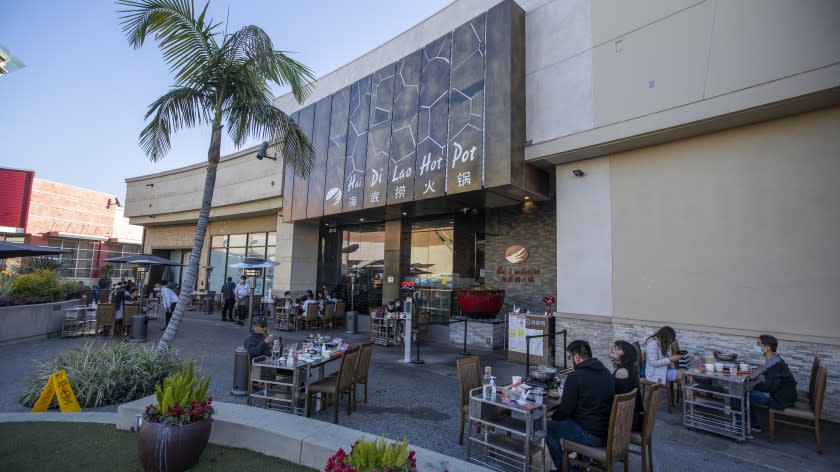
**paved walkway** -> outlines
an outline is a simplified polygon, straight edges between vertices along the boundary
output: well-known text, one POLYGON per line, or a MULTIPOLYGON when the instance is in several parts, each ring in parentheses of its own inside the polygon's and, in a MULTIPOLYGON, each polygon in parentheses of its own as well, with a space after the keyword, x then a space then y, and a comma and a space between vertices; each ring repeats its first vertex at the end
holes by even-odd
MULTIPOLYGON (((405 365, 398 362, 403 356, 402 347, 376 347, 371 366, 368 405, 360 403, 358 410, 348 417, 345 411, 339 413, 339 425, 394 439, 409 438, 411 443, 454 457, 466 459, 466 446, 458 446, 458 389, 454 366, 460 349, 441 345, 422 346, 423 365, 405 365)), ((776 444, 769 444, 766 432, 742 444, 713 435, 682 428, 682 412, 679 405, 670 416, 661 404, 654 439, 654 462, 658 470, 705 471, 836 470, 840 459, 840 425, 824 422, 825 455, 816 454, 813 435, 803 430, 779 427, 776 444)), ((230 395, 233 373, 234 349, 241 344, 246 334, 245 328, 221 322, 219 314, 208 315, 190 312, 181 326, 176 345, 186 356, 194 356, 205 371, 212 373, 211 392, 218 401, 245 404, 245 398, 230 395)), ((23 344, 0 346, 0 412, 25 412, 25 408, 17 403, 27 375, 36 362, 47 360, 59 352, 91 342, 113 342, 109 339, 83 338, 62 339, 54 338, 23 344)), ((481 366, 490 365, 500 380, 524 373, 524 365, 507 362, 501 352, 481 353, 481 366)), ((162 319, 149 323, 150 342, 155 342, 161 336, 162 319)), ((329 333, 354 343, 363 342, 368 336, 364 333, 351 337, 345 336, 342 328, 329 333)), ((305 332, 280 333, 285 343, 303 340, 305 332)), ((322 410, 313 417, 329 422, 332 412, 322 410)), ((116 412, 116 405, 91 411, 116 412)), ((631 461, 631 470, 640 470, 638 459, 631 461)), ((766 425, 766 415, 761 420, 766 425)))

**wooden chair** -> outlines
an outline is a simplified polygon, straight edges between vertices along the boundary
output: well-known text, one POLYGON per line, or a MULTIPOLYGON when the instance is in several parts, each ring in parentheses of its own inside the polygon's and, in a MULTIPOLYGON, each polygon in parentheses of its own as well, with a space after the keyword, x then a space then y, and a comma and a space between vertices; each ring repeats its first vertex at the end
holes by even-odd
POLYGON ((311 416, 311 408, 312 396, 317 393, 334 396, 333 413, 333 423, 337 425, 338 419, 338 407, 340 396, 345 393, 348 395, 347 404, 348 415, 352 414, 352 393, 354 377, 354 373, 360 351, 360 347, 355 347, 344 352, 337 374, 333 376, 328 376, 309 384, 306 391, 308 407, 307 410, 307 417, 311 416))
POLYGON ((460 415, 459 438, 459 444, 463 444, 464 427, 469 413, 469 394, 470 390, 481 386, 480 359, 477 355, 456 360, 456 370, 459 388, 460 415))
POLYGON ((123 316, 122 320, 118 321, 117 325, 119 329, 119 335, 126 336, 130 334, 131 327, 132 323, 132 316, 139 314, 139 305, 123 305, 123 316))
POLYGON ((336 307, 334 303, 329 303, 325 305, 323 320, 324 326, 332 328, 334 323, 335 317, 335 307, 336 307))
POLYGON ((113 335, 116 318, 116 308, 114 304, 101 303, 97 306, 96 321, 96 331, 97 335, 103 334, 106 327, 109 331, 109 334, 113 335))
POLYGON ((630 454, 640 454, 641 462, 642 472, 653 471, 652 448, 652 435, 655 427, 656 407, 658 397, 665 388, 662 384, 656 384, 649 389, 645 406, 645 413, 641 432, 631 432, 630 439, 630 444, 639 446, 639 452, 633 449, 629 449, 630 454))
POLYGON ((334 322, 336 327, 340 327, 344 322, 346 306, 346 303, 342 301, 343 302, 337 302, 335 308, 334 322))
POLYGON ((307 308, 306 312, 301 320, 304 326, 304 329, 308 330, 312 327, 319 328, 322 320, 318 313, 319 309, 318 304, 310 304, 307 308))
MULTIPOLYGON (((667 381, 668 393, 668 402, 669 414, 670 414, 675 403, 679 403, 682 392, 682 388, 681 380, 677 381, 667 381)), ((675 340, 671 345, 671 355, 678 355, 680 350, 679 342, 675 340)))
POLYGON ((103 304, 107 304, 110 297, 111 293, 110 289, 100 289, 99 298, 96 303, 103 304))
POLYGON ((368 374, 374 346, 372 342, 368 342, 361 345, 360 352, 355 372, 352 395, 353 409, 356 410, 356 386, 362 384, 364 385, 364 403, 368 403, 368 374))
POLYGON ((624 465, 624 471, 628 472, 628 461, 629 447, 637 390, 633 390, 625 394, 615 395, 610 416, 607 441, 606 447, 597 447, 587 446, 567 440, 563 440, 563 453, 562 468, 563 472, 568 472, 570 461, 583 470, 599 470, 612 471, 615 463, 621 461, 624 465), (590 458, 605 465, 604 470, 580 460, 584 457, 590 458), (570 452, 576 452, 578 455, 576 459, 569 459, 570 452))
POLYGON ((807 429, 814 430, 816 439, 817 451, 819 454, 823 454, 823 447, 820 432, 820 421, 826 385, 827 375, 827 370, 824 366, 820 366, 817 370, 814 387, 809 405, 804 408, 798 405, 781 411, 769 409, 769 438, 771 443, 775 441, 775 424, 779 423, 807 429), (794 418, 798 421, 793 421, 786 419, 781 419, 778 417, 785 417, 794 418))
POLYGON ((805 405, 809 404, 813 398, 813 394, 815 387, 815 383, 818 370, 821 365, 821 359, 816 354, 812 362, 812 366, 809 379, 808 390, 804 392, 799 390, 797 401, 805 405))

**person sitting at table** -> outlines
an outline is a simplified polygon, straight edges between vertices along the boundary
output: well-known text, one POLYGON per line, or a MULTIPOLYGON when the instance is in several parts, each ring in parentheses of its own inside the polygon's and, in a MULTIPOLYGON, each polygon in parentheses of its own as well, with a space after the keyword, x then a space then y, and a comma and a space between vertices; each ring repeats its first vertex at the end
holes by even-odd
POLYGON ((630 392, 635 388, 637 391, 634 412, 632 431, 641 431, 644 413, 644 407, 640 387, 639 371, 637 365, 637 353, 635 347, 626 341, 618 340, 613 344, 611 352, 609 356, 613 363, 614 368, 613 375, 615 383, 615 394, 624 394, 630 392))
POLYGON ((275 339, 283 341, 268 334, 268 323, 266 317, 262 316, 255 316, 253 319, 253 325, 251 330, 244 342, 244 346, 247 351, 251 359, 260 356, 271 356, 272 345, 275 339))
POLYGON ((337 304, 337 300, 334 293, 331 294, 326 296, 325 297, 322 301, 321 306, 321 315, 325 314, 328 305, 332 304, 333 305, 337 304))
POLYGON ((587 341, 575 340, 568 345, 567 352, 574 369, 566 378, 560 403, 547 427, 546 443, 551 454, 554 464, 557 468, 561 468, 563 455, 562 440, 567 439, 587 446, 603 446, 608 434, 609 422, 615 389, 615 385, 612 375, 598 359, 592 357, 591 347, 587 341))
POLYGON ((131 301, 137 301, 139 297, 139 293, 137 288, 131 288, 128 297, 131 301))
POLYGON ((303 316, 306 316, 307 310, 309 305, 315 304, 319 304, 319 302, 315 300, 314 294, 310 291, 308 291, 306 298, 303 303, 302 306, 302 312, 303 316))
POLYGON ((236 308, 238 320, 237 319, 236 324, 242 326, 247 315, 248 305, 250 294, 249 288, 246 282, 246 276, 241 276, 238 284, 236 285, 235 290, 236 308))
POLYGON ((285 291, 283 295, 284 299, 284 307, 288 309, 289 307, 290 309, 293 303, 293 300, 291 296, 291 292, 289 291, 285 291))
POLYGON ((673 328, 669 326, 664 326, 646 340, 646 361, 645 376, 646 380, 657 383, 678 382, 682 377, 682 372, 673 367, 673 363, 678 362, 680 357, 679 355, 668 355, 671 345, 676 339, 676 334, 673 328))
MULTIPOLYGON (((765 362, 763 370, 752 376, 750 381, 753 386, 750 395, 751 406, 768 406, 774 410, 783 410, 794 405, 797 398, 797 383, 787 364, 777 353, 778 341, 774 336, 765 334, 759 336, 754 347, 755 352, 761 354, 765 362)), ((753 431, 761 432, 762 428, 758 423, 757 408, 750 408, 751 427, 753 431)))

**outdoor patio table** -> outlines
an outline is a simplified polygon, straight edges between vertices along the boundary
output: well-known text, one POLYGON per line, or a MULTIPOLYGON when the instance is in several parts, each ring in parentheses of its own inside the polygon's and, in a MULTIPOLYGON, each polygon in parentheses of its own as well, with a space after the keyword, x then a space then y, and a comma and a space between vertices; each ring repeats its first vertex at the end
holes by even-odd
POLYGON ((684 386, 684 425, 688 428, 698 429, 733 438, 740 442, 748 438, 750 433, 750 407, 748 399, 751 386, 748 381, 749 372, 739 372, 732 376, 729 371, 723 372, 708 372, 704 369, 691 368, 685 371, 684 386))

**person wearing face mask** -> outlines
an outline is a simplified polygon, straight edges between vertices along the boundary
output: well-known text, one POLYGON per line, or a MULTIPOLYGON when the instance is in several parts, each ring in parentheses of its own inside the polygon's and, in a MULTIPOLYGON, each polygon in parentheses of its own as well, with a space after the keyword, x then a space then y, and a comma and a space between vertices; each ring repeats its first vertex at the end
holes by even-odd
MULTIPOLYGON (((751 381, 753 385, 750 395, 751 406, 768 406, 772 409, 779 410, 794 406, 797 396, 797 383, 785 361, 777 354, 778 340, 772 335, 760 335, 754 347, 755 352, 761 354, 765 362, 763 370, 759 374, 751 376, 751 381)), ((758 422, 756 409, 751 407, 750 412, 752 430, 761 433, 762 429, 758 422)))
POLYGON ((608 427, 615 389, 615 383, 612 375, 598 359, 592 357, 591 347, 586 341, 576 340, 567 345, 567 353, 575 370, 567 375, 560 403, 547 427, 546 442, 556 468, 561 468, 563 455, 562 440, 567 439, 580 444, 591 446, 603 446, 608 435, 608 427))

